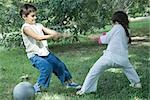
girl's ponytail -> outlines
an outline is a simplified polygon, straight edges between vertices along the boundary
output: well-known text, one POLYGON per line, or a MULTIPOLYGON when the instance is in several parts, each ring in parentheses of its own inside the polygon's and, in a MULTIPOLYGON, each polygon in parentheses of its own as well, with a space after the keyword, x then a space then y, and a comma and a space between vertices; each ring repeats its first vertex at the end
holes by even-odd
POLYGON ((116 23, 117 22, 122 25, 126 33, 126 37, 127 36, 129 40, 128 43, 131 43, 131 38, 128 30, 129 28, 129 22, 127 14, 122 11, 118 11, 114 13, 112 17, 113 24, 114 23, 116 23))
POLYGON ((128 27, 122 23, 118 23, 122 25, 125 30, 126 34, 126 35, 128 38, 129 39, 128 43, 131 43, 131 39, 128 29, 130 27, 128 27))

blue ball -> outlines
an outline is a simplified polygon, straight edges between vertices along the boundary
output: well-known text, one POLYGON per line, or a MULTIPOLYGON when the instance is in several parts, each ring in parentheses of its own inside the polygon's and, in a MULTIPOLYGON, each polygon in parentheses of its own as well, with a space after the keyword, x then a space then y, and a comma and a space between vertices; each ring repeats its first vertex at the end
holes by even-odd
POLYGON ((35 96, 35 91, 31 83, 27 82, 21 82, 15 86, 13 90, 13 96, 14 100, 34 100, 35 96))

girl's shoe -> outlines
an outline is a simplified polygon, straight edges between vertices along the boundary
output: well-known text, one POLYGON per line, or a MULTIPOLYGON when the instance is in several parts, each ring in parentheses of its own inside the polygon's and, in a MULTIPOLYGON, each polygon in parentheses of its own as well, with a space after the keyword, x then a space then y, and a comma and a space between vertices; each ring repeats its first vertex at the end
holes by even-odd
POLYGON ((142 88, 142 87, 141 83, 135 83, 133 84, 128 85, 135 88, 142 88))
POLYGON ((80 90, 76 92, 77 95, 81 95, 79 96, 86 94, 82 91, 80 90))

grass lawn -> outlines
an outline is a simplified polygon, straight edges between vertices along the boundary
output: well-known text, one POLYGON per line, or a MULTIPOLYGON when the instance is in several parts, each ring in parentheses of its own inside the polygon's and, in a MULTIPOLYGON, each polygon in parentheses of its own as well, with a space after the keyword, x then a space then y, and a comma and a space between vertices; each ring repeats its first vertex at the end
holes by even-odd
MULTIPOLYGON (((150 79, 149 74, 150 70, 149 65, 149 43, 142 42, 138 42, 135 44, 133 44, 129 46, 129 57, 131 62, 138 73, 140 77, 143 88, 141 89, 136 89, 129 87, 129 82, 124 74, 123 74, 121 69, 115 69, 113 68, 108 70, 103 73, 99 80, 98 84, 98 88, 97 92, 93 94, 89 94, 82 96, 78 96, 75 94, 76 90, 72 89, 67 89, 61 85, 60 81, 59 81, 55 75, 52 76, 50 87, 48 88, 48 92, 41 95, 36 96, 36 100, 147 100, 150 98, 149 87, 150 87, 149 83, 150 79)), ((37 70, 33 68, 26 56, 25 50, 21 48, 17 48, 9 50, 5 48, 0 47, 0 100, 12 100, 12 91, 15 85, 19 83, 20 81, 20 77, 27 74, 31 77, 30 78, 29 82, 33 84, 36 82, 36 79, 39 74, 37 70)), ((74 80, 81 84, 83 83, 84 79, 88 72, 91 67, 95 62, 102 54, 102 51, 107 47, 104 45, 100 47, 96 44, 88 41, 85 43, 79 44, 75 44, 64 46, 50 46, 51 49, 54 53, 57 56, 65 63, 72 74, 74 80)), ((141 36, 148 35, 149 31, 149 27, 147 30, 147 26, 149 26, 149 22, 148 24, 147 21, 143 21, 147 24, 142 24, 143 20, 142 22, 138 22, 140 24, 134 23, 132 25, 133 31, 135 31, 135 35, 137 35, 141 36), (138 30, 139 30, 143 31, 139 35, 138 30), (141 34, 145 32, 145 34, 141 35, 141 34)))
MULTIPOLYGON (((131 22, 129 23, 130 31, 131 29, 131 34, 129 34, 133 37, 134 36, 149 36, 150 32, 150 19, 140 19, 142 20, 131 22)), ((106 25, 108 26, 104 26, 106 27, 99 30, 96 30, 96 33, 106 32, 109 31, 112 26, 110 25, 106 25)))

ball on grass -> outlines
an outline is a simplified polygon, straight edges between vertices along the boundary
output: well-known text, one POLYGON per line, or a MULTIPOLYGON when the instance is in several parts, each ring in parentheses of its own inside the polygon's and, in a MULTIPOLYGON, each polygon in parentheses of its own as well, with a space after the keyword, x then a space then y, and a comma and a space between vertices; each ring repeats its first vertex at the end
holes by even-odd
POLYGON ((33 87, 31 83, 27 82, 21 82, 15 86, 13 90, 13 96, 14 100, 34 100, 35 94, 34 88, 33 87))

